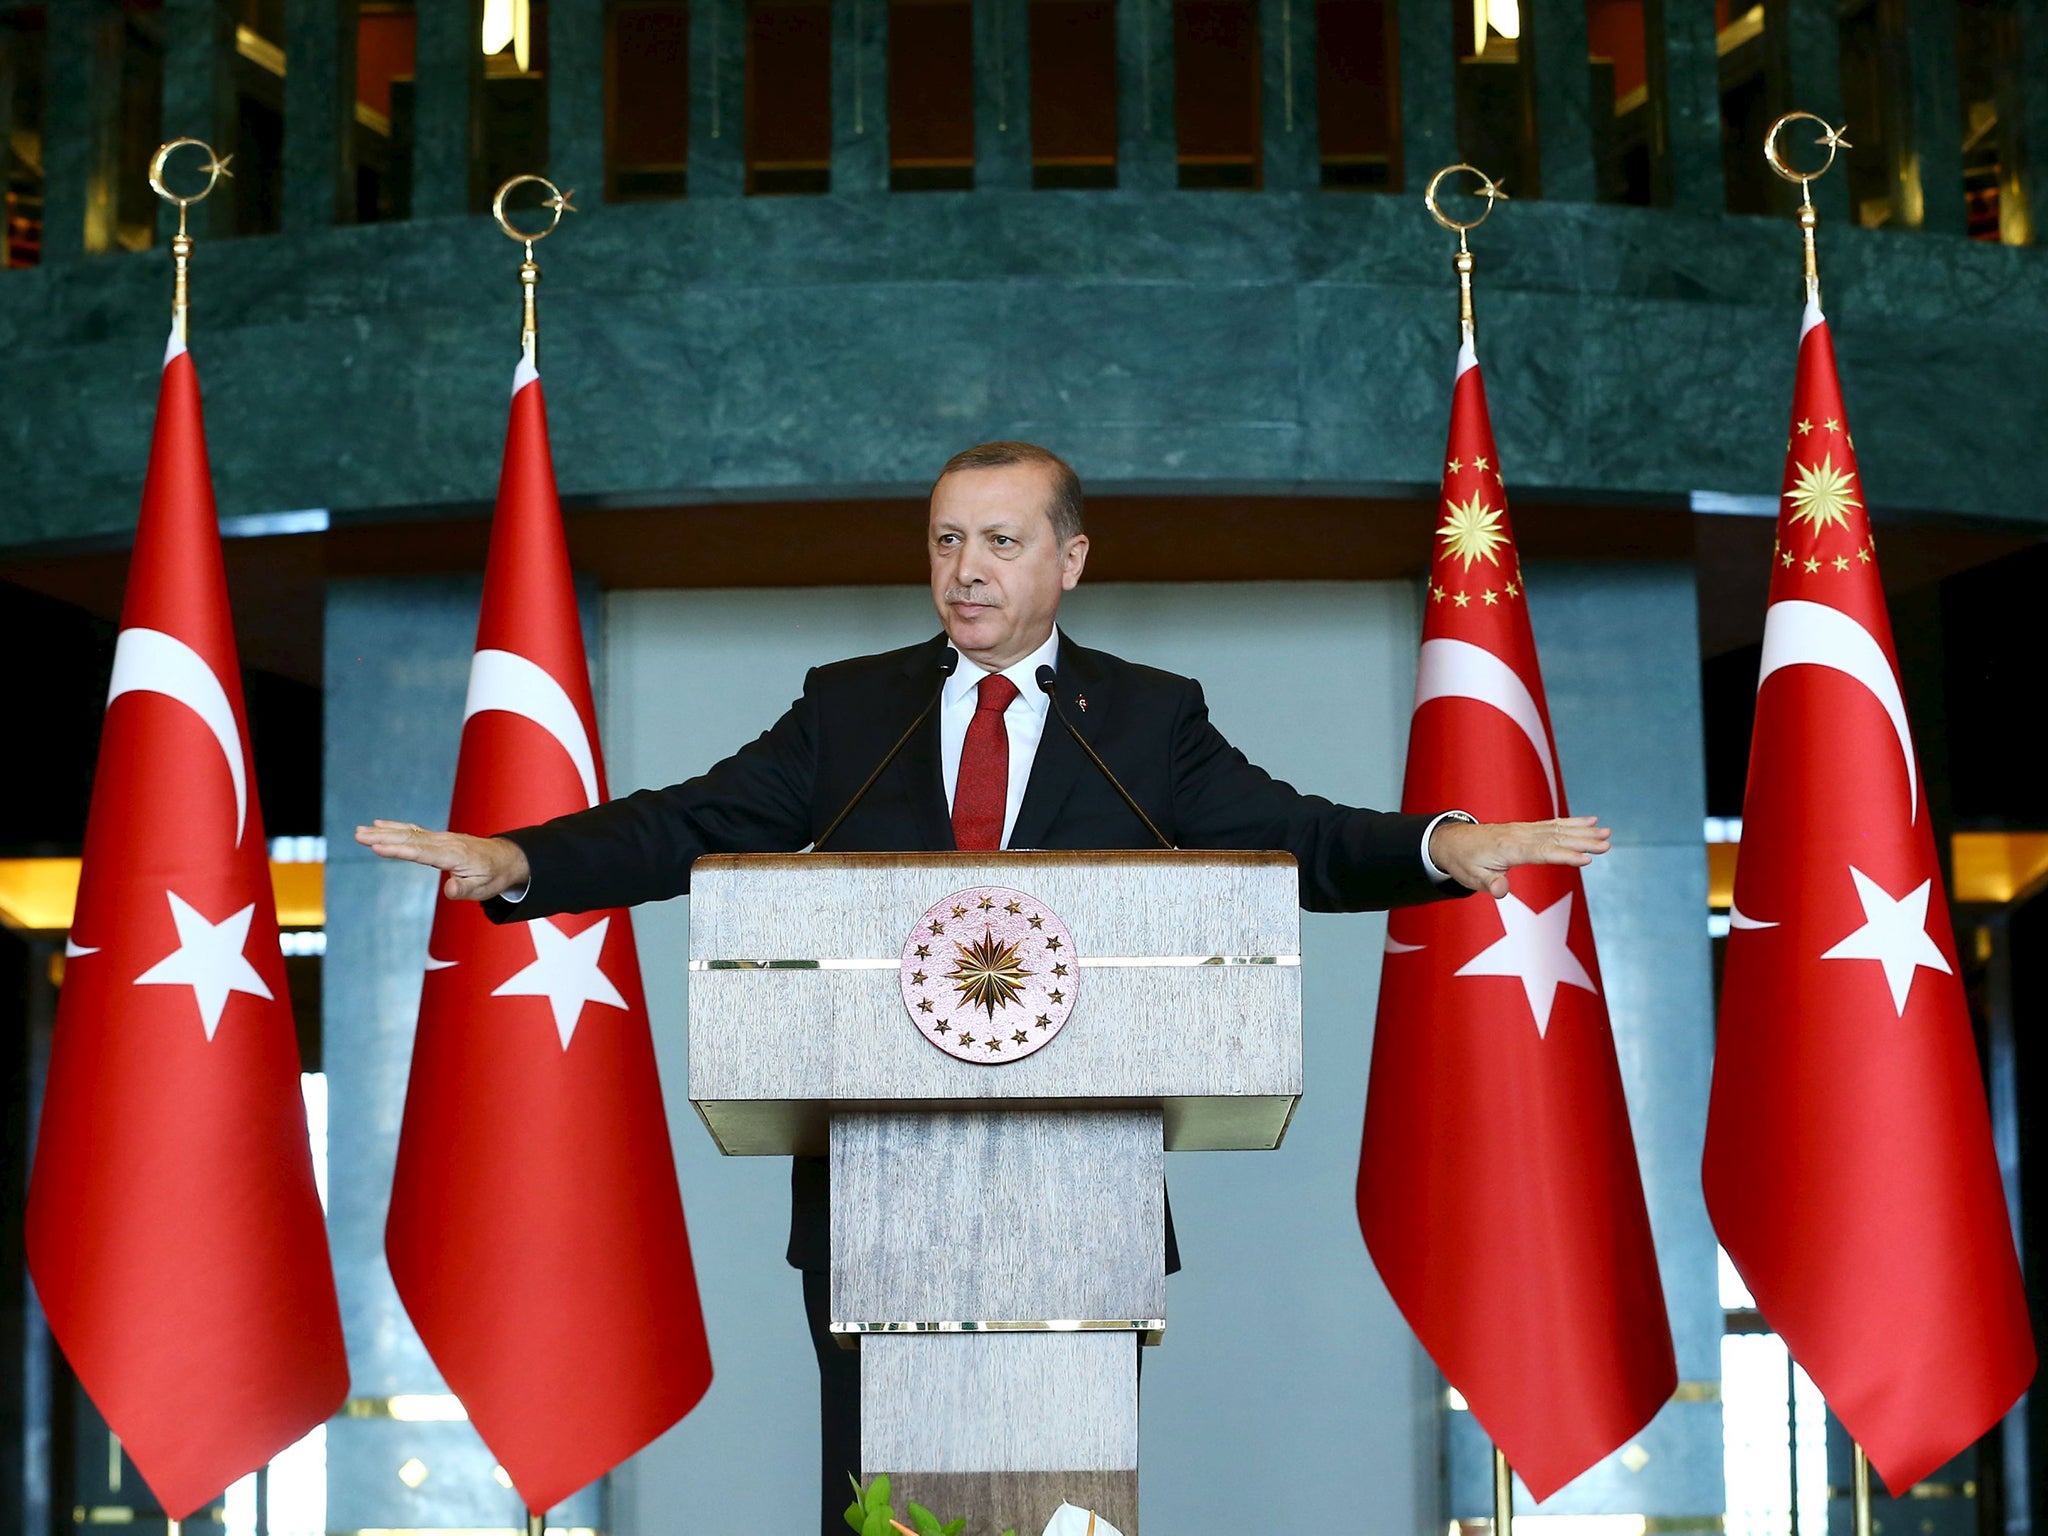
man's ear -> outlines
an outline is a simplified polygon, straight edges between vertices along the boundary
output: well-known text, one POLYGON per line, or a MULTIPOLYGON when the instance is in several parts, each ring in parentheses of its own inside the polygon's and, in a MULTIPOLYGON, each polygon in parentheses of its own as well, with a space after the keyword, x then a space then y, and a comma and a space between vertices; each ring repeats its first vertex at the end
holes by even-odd
POLYGON ((1089 540, 1086 534, 1078 534, 1068 541, 1063 554, 1062 590, 1073 590, 1080 580, 1089 548, 1089 540))

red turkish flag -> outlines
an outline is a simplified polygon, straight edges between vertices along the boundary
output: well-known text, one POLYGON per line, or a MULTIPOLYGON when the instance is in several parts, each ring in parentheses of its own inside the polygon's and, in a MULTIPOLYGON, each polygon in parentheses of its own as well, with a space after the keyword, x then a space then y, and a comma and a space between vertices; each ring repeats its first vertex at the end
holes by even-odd
POLYGON ((114 664, 27 1209, 28 1265, 53 1332, 73 1370, 170 1517, 185 1517, 339 1410, 347 1391, 347 1365, 300 1084, 300 1064, 277 927, 194 367, 180 342, 167 357, 114 664))
POLYGON ((1982 1434, 2012 1405, 2033 1375, 2035 1356, 1925 793, 1910 736, 1882 588, 1827 325, 1810 304, 1802 334, 1724 978, 1704 1166, 1705 1193, 1715 1230, 1766 1316, 1894 1492, 1902 1492, 1982 1434))
MULTIPOLYGON (((493 926, 476 902, 440 900, 433 926, 385 1244, 396 1287, 433 1360, 533 1512, 550 1509, 670 1427, 703 1397, 712 1373, 629 914, 622 909, 493 926)), ((608 798, 578 609, 556 490, 539 378, 523 363, 516 378, 449 824, 480 836, 587 808, 608 798)))
MULTIPOLYGON (((1676 1389, 1675 1359, 1580 873, 1574 866, 1517 867, 1501 902, 1482 894, 1390 913, 1357 1188, 1361 1229, 1386 1285, 1427 1350, 1540 1501, 1639 1431, 1676 1389)), ((1402 804, 1412 814, 1456 806, 1485 821, 1539 820, 1568 814, 1481 375, 1469 343, 1460 351, 1402 804)))

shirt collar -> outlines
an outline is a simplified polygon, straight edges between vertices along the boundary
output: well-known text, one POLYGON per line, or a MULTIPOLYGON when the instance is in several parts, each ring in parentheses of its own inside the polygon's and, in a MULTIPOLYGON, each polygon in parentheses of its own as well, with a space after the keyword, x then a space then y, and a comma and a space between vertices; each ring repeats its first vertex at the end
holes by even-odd
MULTIPOLYGON (((1042 718, 1050 702, 1037 683, 1035 674, 1040 666, 1057 667, 1059 632, 1056 625, 1044 643, 1028 655, 1002 671, 1018 689, 1022 699, 1042 718)), ((945 683, 944 698, 947 705, 957 705, 978 688, 987 671, 962 655, 962 663, 945 683)))

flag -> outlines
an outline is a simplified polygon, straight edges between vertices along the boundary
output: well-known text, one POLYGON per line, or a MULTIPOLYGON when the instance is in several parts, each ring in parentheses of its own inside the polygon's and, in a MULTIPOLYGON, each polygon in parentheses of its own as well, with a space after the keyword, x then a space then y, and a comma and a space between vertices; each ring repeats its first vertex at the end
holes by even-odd
MULTIPOLYGON (((629 915, 622 909, 493 926, 477 903, 440 900, 432 931, 385 1241, 396 1288, 433 1360, 532 1512, 549 1509, 669 1428, 705 1394, 712 1374, 629 915)), ((540 380, 522 361, 515 386, 450 814, 451 829, 484 835, 599 804, 607 795, 578 609, 553 473, 540 380)))
POLYGON ((2033 1374, 2035 1356, 1925 792, 1913 748, 1874 547, 1827 326, 1817 304, 1808 304, 1802 335, 1765 631, 1703 1168, 1708 1209, 1723 1245, 1768 1319, 1893 1491, 1900 1493, 1978 1437, 2013 1404, 2033 1374))
POLYGON ((182 1519, 340 1409, 348 1371, 324 1223, 311 1160, 296 1038, 281 952, 193 361, 175 336, 163 367, 156 424, 114 663, 27 1208, 28 1265, 54 1335, 78 1378, 169 1516, 182 1519))
MULTIPOLYGON (((1580 872, 1564 865, 1516 867, 1502 901, 1483 894, 1390 913, 1357 1188, 1360 1225, 1385 1284, 1425 1347, 1539 1501, 1613 1450, 1650 1420, 1677 1385, 1673 1349, 1580 872)), ((1425 614, 1402 808, 1416 814, 1458 806, 1485 822, 1546 819, 1568 813, 1479 366, 1469 342, 1461 349, 1425 614)))

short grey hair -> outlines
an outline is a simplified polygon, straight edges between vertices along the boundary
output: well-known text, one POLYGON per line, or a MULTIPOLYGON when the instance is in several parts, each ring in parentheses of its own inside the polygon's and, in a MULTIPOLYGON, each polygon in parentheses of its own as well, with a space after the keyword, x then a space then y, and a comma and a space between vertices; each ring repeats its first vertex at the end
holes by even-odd
POLYGON ((952 456, 941 469, 938 480, 959 471, 1005 467, 1018 464, 1040 464, 1051 471, 1052 489, 1046 510, 1057 539, 1062 546, 1085 531, 1082 484, 1072 467, 1055 453, 1041 446, 1021 441, 999 440, 976 445, 952 456))

